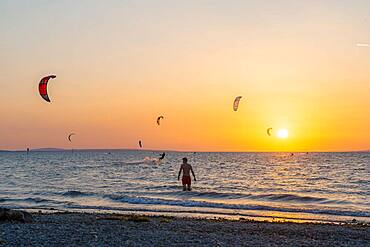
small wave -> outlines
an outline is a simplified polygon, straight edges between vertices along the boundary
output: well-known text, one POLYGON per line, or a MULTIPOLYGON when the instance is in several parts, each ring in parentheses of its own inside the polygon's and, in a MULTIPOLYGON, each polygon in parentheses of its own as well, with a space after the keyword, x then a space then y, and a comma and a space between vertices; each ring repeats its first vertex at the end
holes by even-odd
POLYGON ((36 203, 39 203, 52 202, 52 200, 41 198, 38 197, 34 198, 30 198, 32 197, 24 199, 22 200, 27 201, 28 201, 36 203))
POLYGON ((237 199, 248 198, 252 195, 251 194, 237 193, 224 193, 212 191, 202 192, 185 192, 185 193, 181 191, 182 192, 174 192, 177 194, 181 193, 180 194, 198 197, 202 198, 219 199, 237 199))
POLYGON ((78 191, 73 190, 69 191, 62 193, 63 196, 72 197, 78 197, 87 196, 91 195, 91 194, 79 191, 78 191))
MULTIPOLYGON (((178 190, 179 188, 179 186, 177 185, 159 185, 157 186, 150 186, 144 187, 144 189, 153 190, 153 191, 158 190, 159 192, 157 193, 162 193, 163 190, 178 190)), ((198 189, 200 188, 198 187, 197 187, 198 189)))
POLYGON ((179 206, 184 207, 190 207, 213 208, 225 209, 246 210, 255 210, 272 211, 302 213, 325 214, 331 215, 352 216, 370 217, 370 212, 362 211, 356 211, 356 212, 345 210, 323 209, 312 209, 298 208, 278 207, 274 207, 259 205, 232 204, 207 202, 203 201, 181 200, 164 199, 158 198, 139 197, 135 197, 115 195, 107 195, 103 197, 115 201, 132 204, 155 205, 179 206))
POLYGON ((249 197, 257 199, 261 198, 262 199, 266 199, 274 201, 286 201, 305 202, 319 202, 328 201, 328 199, 324 198, 315 197, 307 196, 300 196, 292 194, 264 194, 260 195, 257 195, 249 197))
POLYGON ((65 202, 59 202, 54 200, 37 197, 29 197, 25 198, 2 198, 1 197, 0 202, 29 202, 38 204, 45 203, 63 204, 65 202))
POLYGON ((241 199, 245 198, 246 199, 261 200, 289 202, 293 201, 296 202, 319 202, 328 201, 328 199, 324 198, 315 197, 307 196, 300 196, 292 194, 253 194, 233 193, 229 193, 209 192, 200 192, 196 194, 199 196, 205 196, 215 198, 241 199))
POLYGON ((328 181, 333 180, 331 178, 323 177, 314 177, 306 179, 309 181, 317 181, 324 180, 328 181))
MULTIPOLYGON (((186 195, 194 197, 214 199, 245 199, 265 201, 291 202, 306 203, 338 203, 338 201, 332 200, 325 198, 309 196, 301 196, 293 194, 268 194, 234 193, 225 193, 213 191, 199 192, 186 192, 186 193, 174 191, 175 192, 154 192, 154 194, 163 195, 186 195)), ((341 204, 347 203, 344 201, 340 201, 341 204)), ((346 202, 349 203, 351 202, 346 202)))
MULTIPOLYGON (((91 196, 102 199, 111 201, 137 205, 170 206, 192 208, 209 208, 223 210, 247 210, 270 211, 300 213, 321 214, 343 216, 349 216, 370 217, 370 211, 352 211, 349 209, 343 207, 339 208, 337 203, 336 208, 322 208, 316 209, 301 207, 297 207, 292 205, 280 206, 259 205, 258 203, 239 204, 241 203, 232 204, 219 202, 201 201, 197 195, 202 194, 199 192, 191 192, 184 193, 178 192, 178 194, 190 196, 184 200, 184 197, 176 199, 150 197, 144 195, 142 196, 137 196, 110 194, 91 194, 78 191, 68 191, 61 194, 71 197, 78 197, 91 196), (192 200, 192 198, 198 198, 198 200, 192 200)), ((26 202, 39 205, 55 206, 60 205, 63 207, 70 208, 79 205, 67 200, 55 200, 38 197, 28 197, 26 198, 1 198, 0 202, 5 203, 9 201, 11 203, 26 202)), ((294 199, 294 196, 290 195, 274 195, 262 195, 264 196, 285 200, 294 199)), ((215 192, 203 192, 203 195, 208 197, 213 196, 219 198, 219 193, 215 192)), ((307 197, 303 197, 303 200, 313 201, 311 200, 321 201, 322 199, 307 197)), ((81 205, 81 207, 90 207, 87 205, 81 205)), ((260 195, 250 195, 250 197, 257 196, 262 196, 260 195)), ((225 192, 222 196, 228 196, 225 192)), ((244 196, 246 195, 240 194, 238 196, 244 196)))

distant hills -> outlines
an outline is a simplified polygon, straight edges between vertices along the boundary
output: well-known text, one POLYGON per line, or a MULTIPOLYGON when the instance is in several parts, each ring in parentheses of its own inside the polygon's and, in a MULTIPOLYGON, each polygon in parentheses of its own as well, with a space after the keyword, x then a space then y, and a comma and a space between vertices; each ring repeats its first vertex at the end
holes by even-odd
MULTIPOLYGON (((65 151, 67 151, 66 149, 56 148, 41 148, 37 149, 30 149, 30 151, 47 152, 65 151)), ((0 150, 0 152, 26 152, 26 149, 22 149, 24 150, 0 150)))
MULTIPOLYGON (((177 152, 173 150, 158 150, 140 149, 95 149, 91 148, 93 149, 74 149, 74 151, 108 151, 144 151, 163 152, 177 152)), ((56 152, 71 151, 71 149, 55 148, 39 148, 37 149, 30 149, 31 152, 56 152)), ((24 151, 26 150, 22 150, 20 151, 24 151)))
POLYGON ((46 152, 51 152, 62 151, 66 151, 66 149, 56 148, 39 148, 37 149, 31 149, 30 151, 46 152))
MULTIPOLYGON (((170 150, 158 150, 140 149, 95 149, 91 148, 93 149, 74 149, 74 151, 143 151, 162 152, 176 152, 178 151, 170 150)), ((55 148, 36 148, 34 149, 30 149, 31 152, 62 152, 71 151, 71 149, 55 148)), ((23 150, 0 150, 0 152, 26 152, 26 149, 21 149, 23 150)))

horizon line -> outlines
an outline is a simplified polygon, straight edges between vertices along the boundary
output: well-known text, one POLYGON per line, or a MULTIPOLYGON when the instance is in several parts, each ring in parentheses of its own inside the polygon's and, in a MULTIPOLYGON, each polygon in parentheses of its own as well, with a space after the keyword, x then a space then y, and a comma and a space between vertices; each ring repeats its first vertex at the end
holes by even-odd
MULTIPOLYGON (((346 150, 324 151, 310 150, 292 151, 235 151, 207 151, 185 150, 181 150, 159 149, 148 149, 126 148, 75 148, 77 149, 71 148, 61 148, 49 147, 47 148, 30 148, 29 151, 32 152, 55 152, 72 151, 70 150, 77 151, 134 151, 158 152, 180 152, 189 153, 193 152, 198 153, 308 153, 306 152, 313 153, 335 153, 366 152, 370 152, 370 149, 358 150, 346 150)), ((27 149, 0 149, 0 152, 27 152, 27 149)))

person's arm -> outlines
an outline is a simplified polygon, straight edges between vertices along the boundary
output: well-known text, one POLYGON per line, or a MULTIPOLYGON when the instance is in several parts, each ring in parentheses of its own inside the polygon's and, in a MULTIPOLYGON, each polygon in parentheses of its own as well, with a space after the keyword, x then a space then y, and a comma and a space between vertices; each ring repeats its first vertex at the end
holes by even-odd
POLYGON ((194 181, 197 181, 193 170, 192 167, 190 169, 194 178, 194 181))
POLYGON ((183 168, 182 164, 181 166, 178 174, 178 180, 180 180, 180 176, 183 168))

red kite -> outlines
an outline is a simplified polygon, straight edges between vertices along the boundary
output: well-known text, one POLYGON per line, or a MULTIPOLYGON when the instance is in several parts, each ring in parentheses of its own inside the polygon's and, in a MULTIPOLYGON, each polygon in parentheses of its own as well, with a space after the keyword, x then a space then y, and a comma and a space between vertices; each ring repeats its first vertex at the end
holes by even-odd
POLYGON ((41 79, 39 83, 39 92, 41 96, 45 101, 50 102, 50 101, 47 91, 47 85, 49 80, 52 79, 56 78, 56 76, 54 75, 51 75, 47 76, 41 79))

